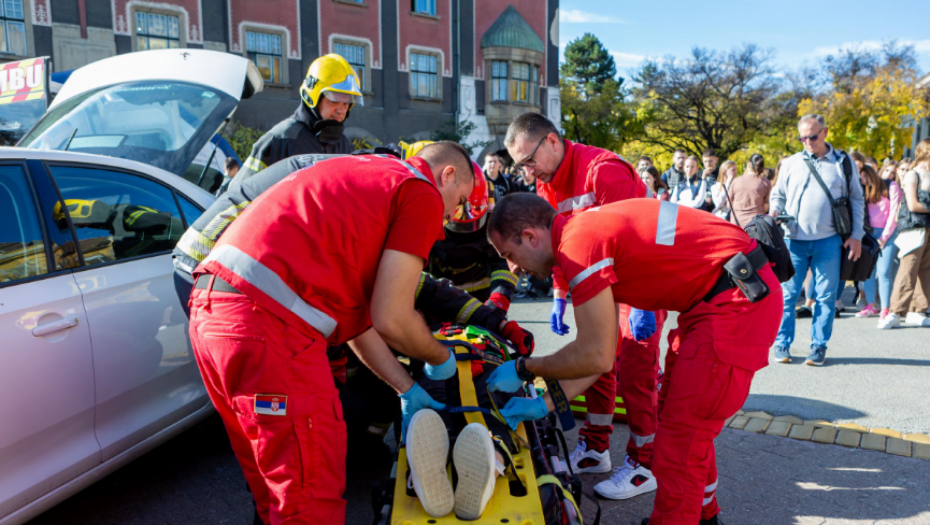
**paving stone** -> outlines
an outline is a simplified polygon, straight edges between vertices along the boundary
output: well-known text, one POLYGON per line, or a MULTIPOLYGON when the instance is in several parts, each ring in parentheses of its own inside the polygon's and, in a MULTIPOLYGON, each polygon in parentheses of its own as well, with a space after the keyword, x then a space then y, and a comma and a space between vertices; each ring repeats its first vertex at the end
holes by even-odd
POLYGON ((855 448, 859 446, 861 433, 847 429, 843 429, 838 432, 835 443, 846 447, 855 448))
POLYGON ((930 444, 930 436, 922 434, 905 434, 903 437, 905 440, 917 443, 926 444, 930 444))
POLYGON ((734 415, 740 416, 738 415, 743 415, 746 413, 742 410, 737 410, 736 414, 734 415))
POLYGON ((743 430, 750 432, 759 433, 764 432, 769 425, 770 421, 766 419, 753 417, 749 419, 749 420, 743 428, 743 430))
POLYGON ((832 427, 819 427, 814 430, 811 440, 817 442, 822 443, 833 444, 837 433, 836 429, 832 427))
POLYGON ((788 423, 792 425, 800 425, 804 423, 804 421, 796 416, 788 415, 779 416, 774 418, 773 421, 779 421, 788 423))
POLYGON ((725 422, 724 426, 726 427, 735 419, 736 415, 735 415, 725 420, 725 422))
POLYGON ((836 425, 836 428, 854 431, 862 433, 866 433, 869 432, 869 428, 857 424, 851 423, 842 423, 836 425))
POLYGON ((895 430, 884 428, 874 428, 870 430, 870 434, 876 434, 882 436, 901 439, 903 437, 901 432, 895 430))
POLYGON ((793 425, 790 430, 788 437, 792 438, 792 439, 808 441, 811 439, 815 427, 807 425, 793 425))
POLYGON ((913 444, 913 457, 917 458, 930 460, 930 445, 926 444, 918 443, 913 444))
POLYGON ((828 421, 822 420, 805 420, 803 425, 807 425, 817 427, 834 427, 834 424, 828 421))
POLYGON ((894 438, 887 438, 886 451, 891 454, 910 457, 912 455, 911 448, 911 442, 894 438))
POLYGON ((756 418, 765 420, 770 421, 774 418, 772 415, 765 412, 757 411, 752 412, 748 412, 741 415, 751 418, 756 418))
POLYGON ((885 451, 886 445, 886 436, 878 434, 871 433, 869 434, 863 434, 860 446, 864 449, 870 450, 885 451))
POLYGON ((790 429, 792 425, 789 422, 779 421, 776 420, 771 422, 765 432, 766 434, 779 436, 783 437, 787 436, 790 429))
POLYGON ((742 416, 736 416, 727 426, 730 428, 739 429, 743 429, 748 422, 749 418, 742 416))

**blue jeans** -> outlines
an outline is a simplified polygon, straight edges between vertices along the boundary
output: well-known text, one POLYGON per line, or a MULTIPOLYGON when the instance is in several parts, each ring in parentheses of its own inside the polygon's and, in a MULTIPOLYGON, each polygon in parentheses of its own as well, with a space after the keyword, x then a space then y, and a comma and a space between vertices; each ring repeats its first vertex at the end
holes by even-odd
POLYGON ((790 348, 795 336, 795 307, 809 268, 812 274, 807 297, 815 299, 813 311, 812 337, 811 346, 826 346, 832 334, 835 311, 835 302, 840 273, 840 263, 842 240, 838 234, 827 238, 813 241, 786 240, 793 265, 795 269, 795 275, 783 285, 784 313, 775 343, 776 346, 790 348))
MULTIPOLYGON (((864 283, 864 289, 866 297, 866 301, 870 304, 876 304, 876 291, 878 291, 882 309, 888 309, 895 276, 896 262, 896 253, 897 249, 894 244, 895 236, 893 234, 882 250, 877 262, 876 268, 869 280, 864 283)), ((882 228, 874 228, 873 236, 877 238, 881 237, 883 230, 882 228)))

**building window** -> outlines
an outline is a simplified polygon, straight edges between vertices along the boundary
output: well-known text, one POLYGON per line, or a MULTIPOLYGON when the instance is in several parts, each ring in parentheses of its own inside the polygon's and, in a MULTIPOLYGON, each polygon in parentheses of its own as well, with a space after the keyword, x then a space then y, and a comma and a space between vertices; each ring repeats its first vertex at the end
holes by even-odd
POLYGON ((346 59, 355 71, 361 88, 364 90, 370 89, 366 77, 366 67, 365 63, 366 53, 366 47, 363 45, 359 45, 335 42, 334 45, 334 52, 346 59))
POLYGON ((178 16, 167 15, 145 12, 136 12, 136 34, 138 50, 180 48, 180 25, 178 16))
POLYGON ((492 75, 491 84, 492 88, 491 99, 493 101, 507 101, 507 75, 508 63, 505 61, 492 61, 492 75))
POLYGON ((530 69, 529 64, 517 62, 513 64, 513 93, 512 100, 519 102, 529 102, 529 91, 530 69))
POLYGON ((530 87, 530 103, 534 105, 539 105, 539 67, 534 65, 535 66, 531 66, 532 73, 530 87))
POLYGON ((431 15, 432 16, 436 16, 436 0, 412 0, 412 10, 414 13, 431 15))
POLYGON ((274 34, 246 31, 246 50, 249 58, 255 62, 265 81, 275 83, 282 83, 282 36, 274 34))
POLYGON ((22 56, 26 56, 26 42, 24 16, 23 5, 23 0, 1 0, 0 5, 0 36, 0 52, 22 56))
POLYGON ((426 98, 438 98, 438 88, 437 57, 433 55, 428 55, 412 53, 411 58, 410 76, 411 80, 411 92, 412 96, 426 98))

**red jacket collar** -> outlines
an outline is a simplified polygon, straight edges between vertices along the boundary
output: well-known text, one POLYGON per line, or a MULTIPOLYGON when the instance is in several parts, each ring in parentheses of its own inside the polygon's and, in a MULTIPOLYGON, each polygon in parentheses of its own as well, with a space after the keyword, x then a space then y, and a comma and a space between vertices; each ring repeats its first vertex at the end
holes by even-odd
POLYGON ((438 190, 435 179, 431 171, 428 163, 423 159, 419 157, 412 157, 402 161, 411 165, 423 174, 431 185, 438 190))
POLYGON ((550 183, 554 187, 561 187, 570 180, 571 176, 573 162, 574 144, 567 139, 562 139, 565 147, 565 153, 559 166, 550 183))

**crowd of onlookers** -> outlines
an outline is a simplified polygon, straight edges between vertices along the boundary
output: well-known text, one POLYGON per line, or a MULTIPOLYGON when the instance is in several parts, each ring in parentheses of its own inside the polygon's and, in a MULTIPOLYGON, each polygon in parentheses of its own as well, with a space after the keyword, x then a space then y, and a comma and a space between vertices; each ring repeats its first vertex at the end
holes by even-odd
MULTIPOLYGON (((841 298, 848 283, 842 276, 844 258, 854 262, 866 249, 877 262, 867 281, 854 283, 858 317, 878 317, 878 329, 891 329, 903 325, 930 327, 927 315, 930 280, 930 138, 917 145, 914 158, 886 159, 880 164, 871 156, 834 149, 827 140, 828 128, 821 115, 806 115, 799 120, 799 140, 804 150, 779 159, 774 169, 767 167, 763 155, 754 153, 743 167, 728 159, 721 163, 713 149, 706 149, 700 159, 680 149, 673 152, 672 165, 661 173, 649 156, 639 156, 634 167, 655 198, 706 211, 744 228, 757 214, 770 214, 779 218, 797 275, 783 285, 785 309, 774 351, 778 361, 790 364, 796 317, 813 317, 810 352, 805 362, 810 365, 823 365, 835 318, 854 305, 844 305, 841 298), (848 208, 851 232, 836 227, 833 208, 842 204, 848 208), (804 302, 797 307, 803 293, 804 302)), ((509 173, 497 155, 489 154, 485 162, 486 176, 494 184, 497 199, 511 191, 535 191, 535 180, 523 173, 509 173)))

